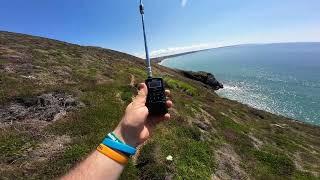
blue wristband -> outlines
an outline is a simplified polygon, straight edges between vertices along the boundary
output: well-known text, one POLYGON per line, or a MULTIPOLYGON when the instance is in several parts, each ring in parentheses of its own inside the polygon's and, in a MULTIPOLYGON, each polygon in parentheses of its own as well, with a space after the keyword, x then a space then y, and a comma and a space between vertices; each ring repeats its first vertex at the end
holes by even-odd
POLYGON ((134 155, 136 153, 136 149, 128 145, 117 142, 112 140, 108 138, 105 138, 102 143, 103 144, 113 149, 118 150, 124 153, 131 154, 129 155, 134 155))
POLYGON ((112 140, 123 144, 126 144, 121 141, 111 133, 110 132, 107 136, 107 138, 111 139, 112 140))
POLYGON ((113 132, 112 132, 107 135, 107 136, 114 141, 124 144, 127 144, 125 143, 118 138, 113 132))

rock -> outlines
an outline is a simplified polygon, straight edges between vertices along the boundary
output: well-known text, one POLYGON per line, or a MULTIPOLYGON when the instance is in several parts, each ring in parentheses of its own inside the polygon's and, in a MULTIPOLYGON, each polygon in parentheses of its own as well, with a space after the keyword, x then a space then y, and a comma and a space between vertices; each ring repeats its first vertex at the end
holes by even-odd
POLYGON ((76 106, 77 104, 77 103, 75 99, 71 97, 69 97, 66 99, 65 100, 64 106, 67 107, 72 106, 76 106))
POLYGON ((255 109, 251 109, 250 112, 254 115, 260 118, 260 119, 264 119, 265 118, 261 113, 260 111, 255 109))
POLYGON ((56 121, 60 119, 66 115, 68 113, 66 111, 62 111, 60 112, 54 116, 53 121, 56 121))
POLYGON ((202 82, 210 87, 215 90, 219 90, 219 89, 223 88, 223 84, 216 80, 216 78, 210 73, 205 72, 201 71, 197 72, 187 71, 181 71, 184 76, 191 79, 202 82))
POLYGON ((56 92, 52 93, 48 93, 33 97, 22 97, 16 98, 14 102, 11 102, 9 106, 4 107, 0 107, 0 122, 8 122, 17 120, 34 119, 45 121, 55 121, 60 119, 65 116, 68 112, 85 106, 85 104, 79 101, 75 98, 70 95, 63 93, 59 93, 56 92))
MULTIPOLYGON (((15 73, 15 72, 14 68, 9 66, 5 66, 4 68, 4 72, 11 73, 15 73)), ((2 69, 2 68, 1 67, 1 69, 2 69)))
POLYGON ((17 102, 27 107, 33 106, 37 104, 38 102, 38 98, 36 97, 20 97, 16 99, 17 102))
POLYGON ((10 119, 15 120, 17 119, 18 120, 23 119, 24 116, 28 113, 23 106, 16 104, 12 104, 14 105, 11 105, 9 109, 9 113, 15 117, 10 119))
POLYGON ((50 121, 54 120, 54 118, 59 112, 60 114, 60 109, 62 108, 54 106, 53 107, 49 107, 40 115, 41 119, 40 117, 41 120, 50 121))
POLYGON ((7 121, 7 122, 17 120, 23 119, 27 113, 27 112, 24 107, 24 106, 17 104, 12 103, 12 104, 8 105, 10 106, 4 109, 1 108, 0 111, 0 122, 7 121))
POLYGON ((196 121, 194 122, 193 122, 196 126, 205 131, 207 131, 211 129, 211 125, 205 122, 200 121, 196 121))

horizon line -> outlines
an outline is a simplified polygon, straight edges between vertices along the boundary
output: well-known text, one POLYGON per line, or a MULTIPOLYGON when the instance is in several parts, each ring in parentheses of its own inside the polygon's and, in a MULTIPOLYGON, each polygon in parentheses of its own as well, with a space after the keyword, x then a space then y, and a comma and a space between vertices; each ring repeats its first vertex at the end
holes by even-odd
MULTIPOLYGON (((175 52, 167 54, 152 56, 150 57, 153 58, 159 58, 169 56, 176 55, 184 53, 193 52, 203 51, 213 49, 229 47, 245 45, 260 45, 275 44, 294 43, 320 43, 320 39, 319 41, 290 41, 276 42, 278 41, 272 42, 255 42, 249 43, 251 42, 245 43, 233 43, 222 45, 211 45, 207 44, 208 46, 201 48, 192 50, 192 49, 184 51, 179 52, 175 52)), ((113 49, 97 44, 83 44, 71 42, 65 41, 67 40, 55 39, 40 35, 18 32, 14 32, 0 29, 0 33, 2 32, 7 33, 11 33, 36 37, 41 38, 52 40, 75 45, 87 47, 93 47, 106 49, 116 51, 134 56, 138 58, 145 59, 144 54, 145 53, 132 53, 126 52, 122 50, 113 49)), ((198 46, 196 45, 192 45, 189 47, 194 46, 198 46)), ((173 47, 176 48, 180 48, 178 47, 173 47)), ((183 46, 186 47, 188 46, 183 46)), ((159 50, 154 50, 157 51, 159 50)))
MULTIPOLYGON (((173 56, 188 53, 195 53, 201 51, 205 51, 215 49, 231 47, 241 46, 250 45, 263 45, 280 44, 287 44, 307 43, 320 43, 320 41, 286 41, 284 42, 267 42, 249 43, 243 43, 235 44, 215 46, 199 49, 195 50, 191 50, 179 52, 174 53, 170 54, 167 54, 156 56, 151 57, 152 59, 168 57, 169 56, 173 56)), ((146 58, 138 56, 135 54, 130 54, 138 58, 140 58, 144 59, 146 58)))

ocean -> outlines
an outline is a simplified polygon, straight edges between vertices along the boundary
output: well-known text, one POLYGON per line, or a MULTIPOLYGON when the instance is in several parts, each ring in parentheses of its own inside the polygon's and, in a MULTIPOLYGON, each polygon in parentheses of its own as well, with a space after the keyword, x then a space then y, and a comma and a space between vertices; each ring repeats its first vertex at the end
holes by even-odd
POLYGON ((166 59, 161 62, 162 65, 173 68, 196 71, 206 71, 214 74, 217 79, 224 84, 224 89, 216 91, 220 96, 240 102, 262 110, 281 115, 312 124, 320 125, 320 43, 279 43, 277 44, 241 45, 218 48, 166 59))

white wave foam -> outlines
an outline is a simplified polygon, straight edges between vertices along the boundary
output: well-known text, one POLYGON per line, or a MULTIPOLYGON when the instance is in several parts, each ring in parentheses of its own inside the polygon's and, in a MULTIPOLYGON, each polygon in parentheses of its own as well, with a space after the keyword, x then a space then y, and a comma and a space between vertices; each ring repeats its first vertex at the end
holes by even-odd
POLYGON ((221 91, 226 90, 237 91, 241 91, 241 90, 238 86, 234 86, 224 85, 223 89, 219 90, 221 91))

